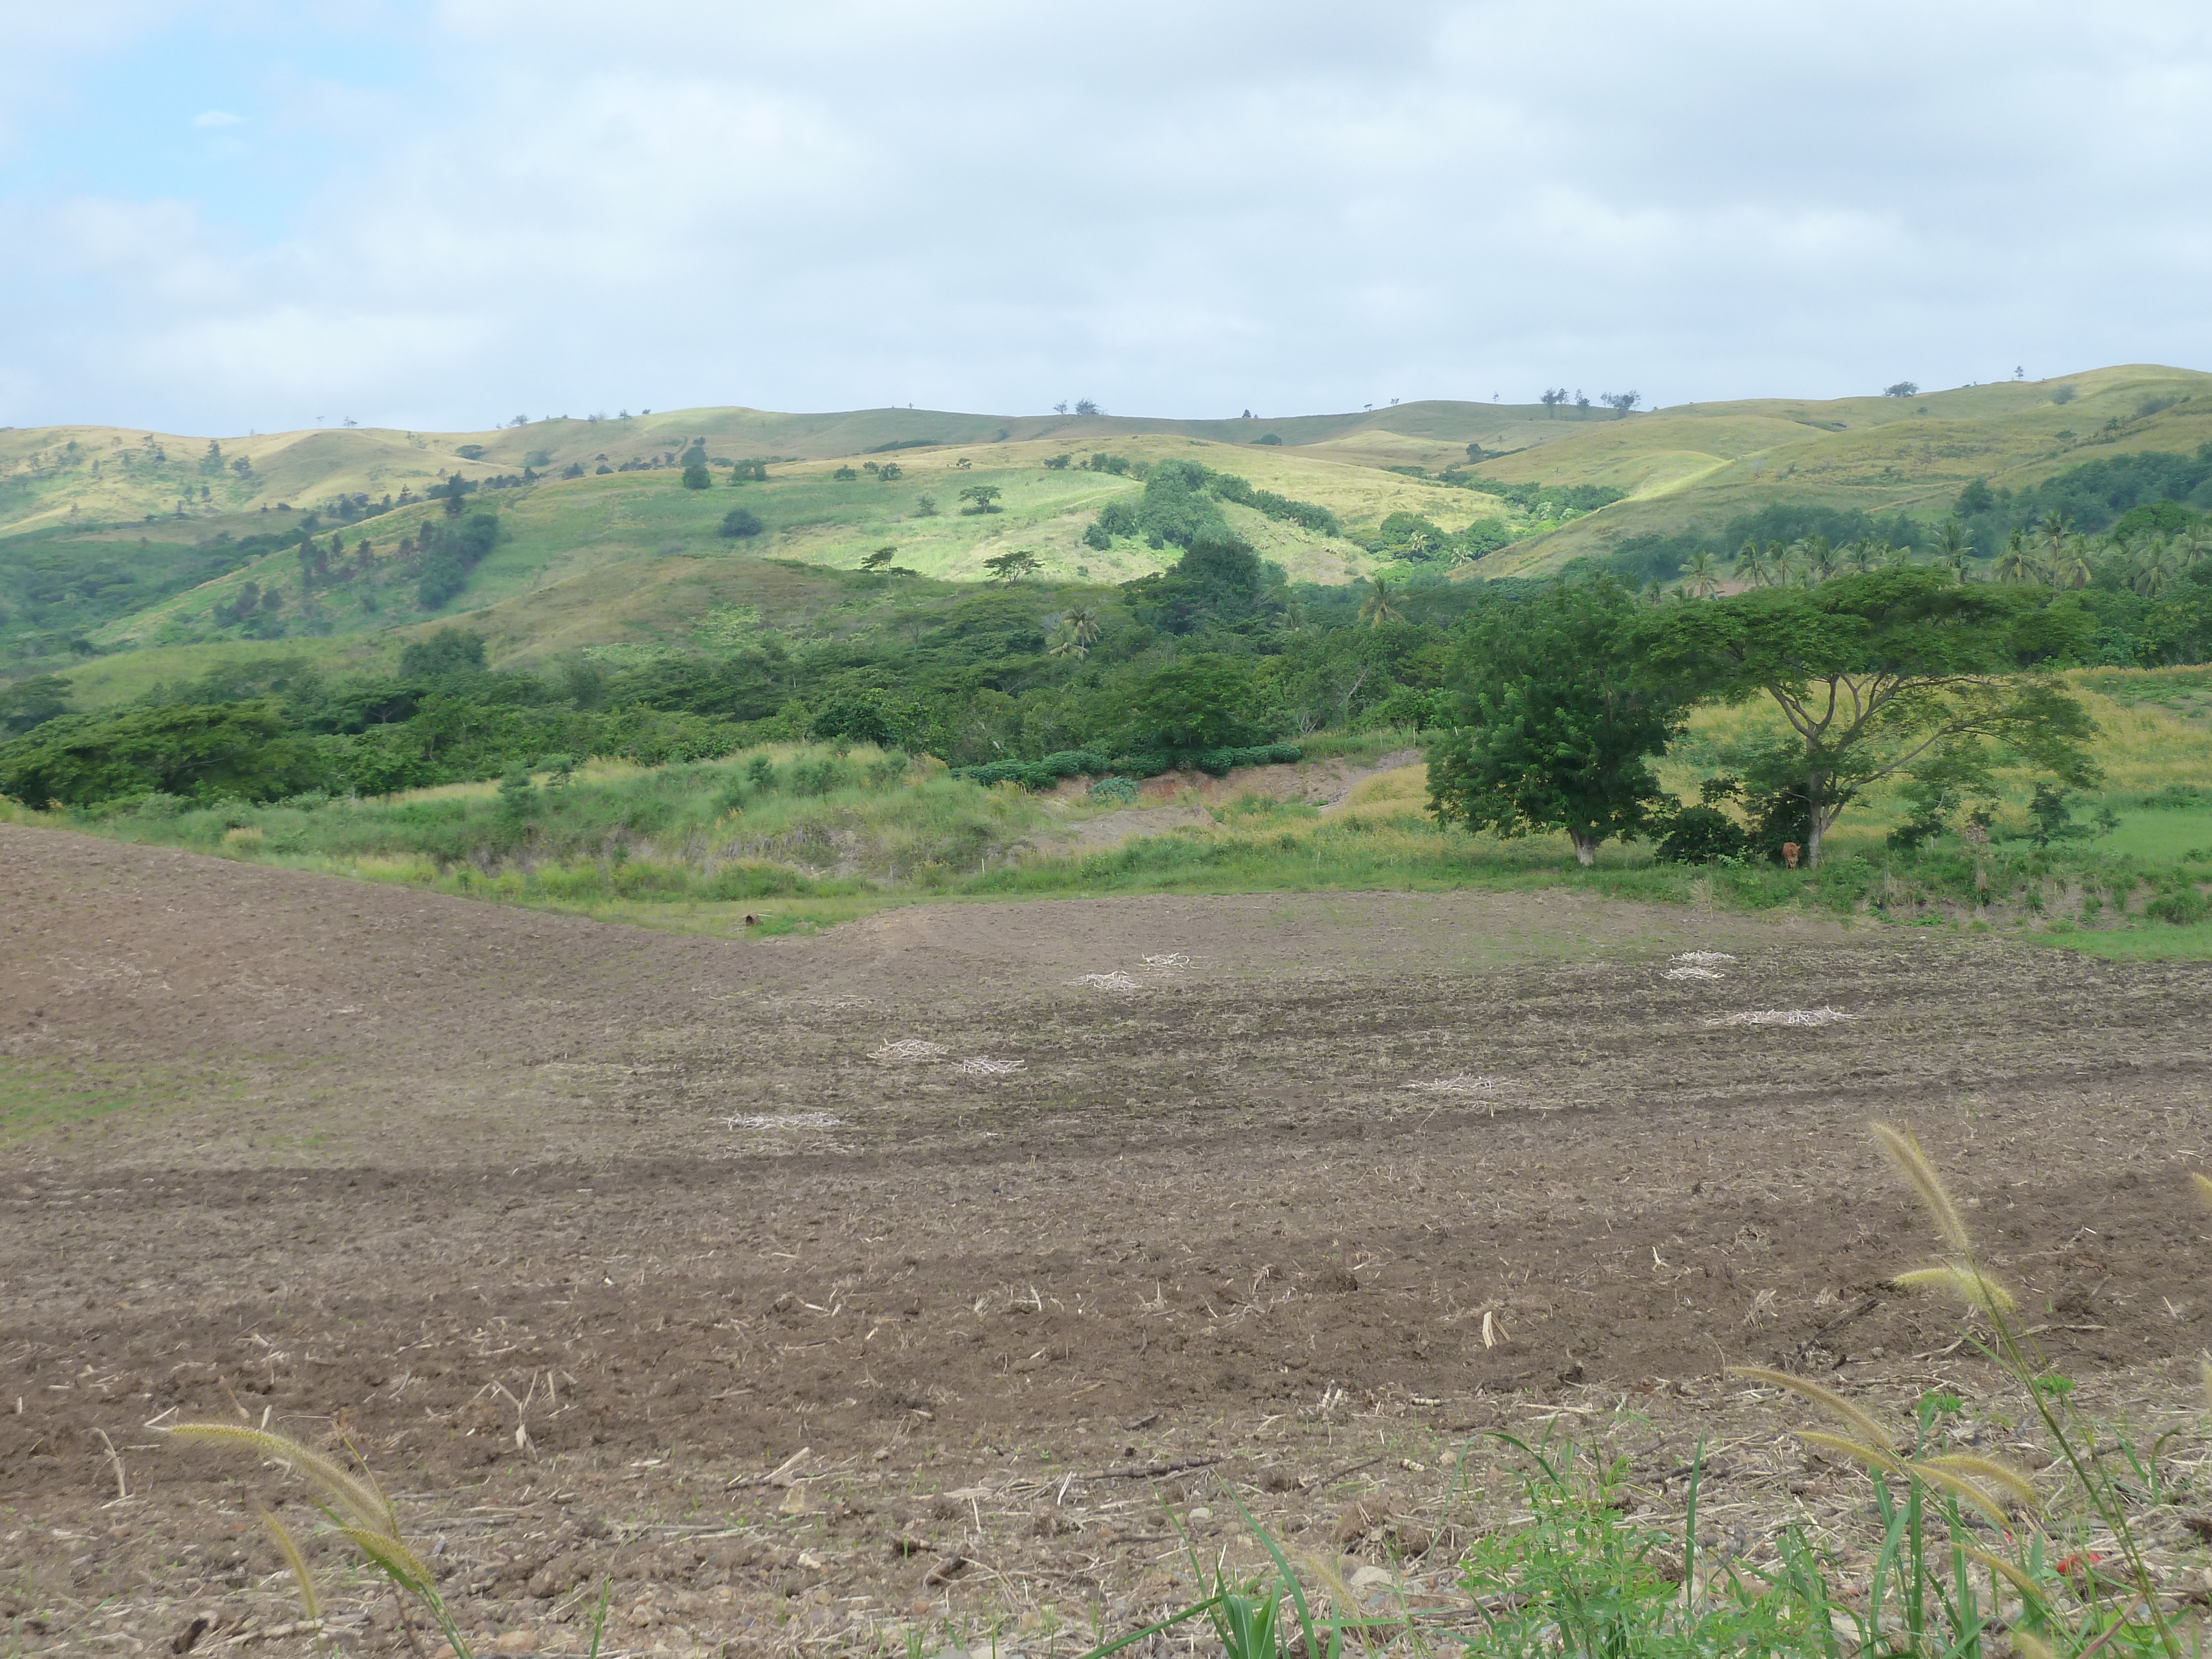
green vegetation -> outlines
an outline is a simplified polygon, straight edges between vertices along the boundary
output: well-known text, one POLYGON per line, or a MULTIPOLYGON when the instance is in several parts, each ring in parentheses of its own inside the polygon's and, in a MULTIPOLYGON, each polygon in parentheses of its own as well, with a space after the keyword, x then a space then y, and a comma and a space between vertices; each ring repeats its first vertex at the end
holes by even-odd
POLYGON ((1844 810, 1871 785, 1905 773, 1922 792, 1932 834, 1963 793, 1989 787, 1995 744, 2066 786, 2086 787, 2095 775, 2085 746, 2094 728, 2075 700, 2046 675, 2023 673, 2051 644, 2051 621, 2032 595, 1960 585, 1945 571, 1894 568, 1833 580, 1815 589, 1764 589, 1717 601, 1667 605, 1631 630, 1630 653, 1660 680, 1731 702, 1761 695, 1771 698, 1794 736, 1753 762, 1751 780, 1771 793, 1793 792, 1802 805, 1805 865, 1818 867, 1822 840, 1844 810))
MULTIPOLYGON (((1595 881, 1661 897, 1706 888, 1744 904, 1799 902, 1905 918, 2019 911, 2087 937, 2119 919, 2186 931, 2202 920, 2193 847, 2147 833, 2148 782, 2117 775, 2114 718, 2150 717, 2153 693, 2202 713, 2206 675, 2094 671, 2131 708, 2064 688, 2056 677, 2114 640, 2078 591, 1960 581, 1943 568, 1899 566, 1716 599, 1640 599, 1610 583, 1376 583, 1369 589, 1297 585, 1199 509, 1219 510, 1193 473, 1155 465, 1193 538, 1172 567, 1111 588, 1056 584, 1009 562, 997 586, 951 586, 904 574, 747 562, 743 588, 767 603, 709 603, 684 649, 574 652, 538 667, 501 667, 474 629, 411 630, 395 665, 258 651, 93 713, 73 712, 68 676, 21 681, 3 709, 15 738, 0 745, 0 791, 130 836, 237 850, 336 860, 397 860, 424 879, 499 883, 514 896, 582 902, 657 891, 704 902, 770 880, 685 853, 681 879, 610 872, 599 843, 657 849, 657 805, 596 842, 566 820, 581 806, 526 813, 526 782, 491 819, 366 804, 430 788, 573 769, 586 757, 655 768, 804 743, 928 757, 960 771, 942 789, 1091 778, 1109 801, 1129 780, 1285 760, 1321 735, 1410 727, 1428 736, 1430 809, 1385 851, 1357 816, 1260 837, 1175 838, 1075 859, 1037 838, 1014 864, 1006 855, 1042 818, 984 830, 924 824, 890 854, 820 862, 772 836, 744 857, 785 866, 781 891, 936 866, 929 881, 981 891, 1524 881, 1547 866, 1549 832, 1565 830, 1595 881), (1601 842, 1641 833, 1651 842, 1624 866, 1599 860, 1601 842), (1871 834, 1829 852, 1847 807, 1871 834), (1530 857, 1508 856, 1495 835, 1537 836, 1530 857), (1774 869, 1797 846, 1809 881, 1774 869), (2093 712, 2102 776, 2086 762, 2093 712)), ((432 550, 464 540, 487 514, 441 512, 422 536, 432 550)), ((2154 787, 2190 784, 2202 743, 2174 748, 2154 787)), ((2182 600, 2204 592, 2211 564, 2192 568, 2182 600)))
POLYGON ((1638 682, 1639 657, 1628 646, 1634 603, 1617 585, 1600 583, 1559 586, 1518 608, 1493 607, 1464 632, 1449 679, 1444 734, 1431 747, 1428 769, 1432 807, 1440 819, 1512 836, 1543 830, 1564 830, 1584 868, 1591 866, 1601 842, 1639 830, 1661 791, 1649 763, 1662 752, 1684 724, 1685 701, 1662 684, 1638 682))
MULTIPOLYGON (((1989 796, 1926 840, 1897 836, 1918 809, 1899 792, 1874 791, 1832 838, 1820 870, 1790 870, 1762 855, 1672 860, 1649 844, 1607 845, 1583 869, 1564 836, 1506 838, 1440 824, 1427 809, 1429 779, 1419 763, 1371 778, 1329 811, 1246 793, 1210 807, 1202 823, 1088 851, 1075 837, 1087 821, 1108 829, 1136 793, 1123 772, 1088 791, 1028 793, 1050 776, 948 775, 934 764, 863 744, 769 745, 707 763, 554 763, 518 780, 448 785, 374 801, 304 797, 258 805, 234 799, 197 805, 162 795, 38 817, 116 837, 686 930, 742 933, 744 915, 763 913, 770 932, 830 924, 916 899, 1085 896, 1112 893, 1570 888, 1613 898, 1864 916, 1900 925, 1997 928, 2045 944, 2121 956, 2200 957, 2212 948, 2212 924, 2161 920, 2160 901, 2202 893, 2212 866, 2212 729, 2148 703, 2125 708, 2075 678, 2076 691, 2099 722, 2107 786, 2101 798, 2069 795, 2067 820, 2049 834, 2036 817, 2033 775, 2000 770, 1989 796)), ((1704 707, 1656 767, 1665 802, 1786 729, 1770 710, 1704 707)), ((1412 735, 1383 728, 1304 744, 1302 758, 1372 763, 1412 735)), ((2143 673, 2123 689, 2147 698, 2160 679, 2143 673)))
MULTIPOLYGON (((1923 914, 2025 914, 2097 938, 2120 915, 2179 939, 2201 925, 2178 812, 2130 805, 2151 791, 2115 773, 2112 719, 2162 707, 2192 732, 2212 697, 2200 674, 2129 676, 2212 658, 2212 557, 2197 527, 2212 449, 2169 441, 2212 414, 2187 378, 2075 376, 2067 407, 2021 388, 1682 413, 1419 404, 1373 419, 1277 422, 1278 446, 1190 423, 984 424, 888 410, 821 423, 705 410, 653 422, 549 422, 465 443, 354 431, 252 441, 2 434, 1 578, 27 596, 0 635, 21 672, 0 690, 0 791, 137 834, 212 842, 196 814, 289 811, 333 825, 329 842, 258 820, 225 824, 325 860, 423 858, 441 882, 478 853, 503 869, 530 783, 495 826, 394 818, 362 842, 334 828, 426 790, 575 770, 585 761, 671 769, 804 745, 934 758, 945 789, 1093 782, 1106 803, 1141 779, 1313 753, 1315 738, 1410 729, 1430 750, 1431 811, 1389 860, 1299 823, 1242 846, 1233 834, 1073 860, 1042 842, 972 878, 1069 884, 1532 879, 1571 832, 1595 881, 1708 882, 1747 902, 1800 902, 1923 914), (1955 422, 2121 420, 2103 454, 2050 453, 2006 474, 1987 450, 1937 495, 1739 489, 1721 548, 1658 526, 1673 492, 1618 471, 1687 428, 1774 456, 1917 431, 1923 404, 1955 422), (187 483, 210 492, 138 569, 118 566, 142 532, 57 520, 56 509, 187 483), (1598 524, 1610 538, 1595 574, 1561 589, 1505 574, 1598 524), (2097 672, 2095 754, 2063 676, 2097 672), (722 468, 744 505, 693 483, 722 468), (1814 883, 1775 868, 1796 843, 1814 883)), ((586 856, 556 834, 556 863, 586 856)))

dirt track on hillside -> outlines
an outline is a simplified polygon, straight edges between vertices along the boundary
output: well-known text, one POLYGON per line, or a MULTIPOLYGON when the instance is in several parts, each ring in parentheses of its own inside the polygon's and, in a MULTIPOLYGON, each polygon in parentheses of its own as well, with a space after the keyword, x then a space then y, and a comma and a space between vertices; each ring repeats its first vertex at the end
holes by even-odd
MULTIPOLYGON (((1903 1388, 1954 1335, 1950 1315, 1886 1288, 1932 1241, 1871 1152, 1867 1118, 1908 1120, 1956 1181, 1994 1260, 2047 1310, 2044 1340, 2075 1374, 2131 1373, 2212 1340, 2204 1224, 2180 1198, 2181 1170, 2200 1160, 2212 973, 2201 964, 2127 965, 1922 935, 1521 895, 1164 898, 906 908, 811 939, 694 940, 31 830, 0 828, 0 1074, 13 1112, 70 1110, 84 1121, 13 1132, 0 1174, 1 1615, 25 1620, 27 1646, 165 1644, 194 1608, 227 1640, 283 1601, 234 1476, 274 1497, 281 1481, 159 1446, 147 1424, 244 1413, 325 1444, 350 1439, 401 1489, 471 1618, 580 1649, 579 1591, 616 1575, 617 1648, 845 1644, 860 1626, 1040 1605, 1109 1621, 1170 1594, 1149 1469, 1182 1501, 1228 1482, 1296 1530, 1372 1488, 1411 1515, 1436 1445, 1539 1403, 1638 1395, 1666 1444, 1666 1401, 1723 1401, 1723 1364, 1778 1360, 1903 1388), (1820 1026, 1715 1023, 1795 1009, 1848 1015, 1820 1026), (1677 977, 1686 951, 1733 957, 1677 977)), ((1347 1549, 1401 1550, 1429 1535, 1406 1520, 1339 1532, 1347 1549)), ((352 1650, 392 1647, 389 1603, 357 1603, 352 1650)))

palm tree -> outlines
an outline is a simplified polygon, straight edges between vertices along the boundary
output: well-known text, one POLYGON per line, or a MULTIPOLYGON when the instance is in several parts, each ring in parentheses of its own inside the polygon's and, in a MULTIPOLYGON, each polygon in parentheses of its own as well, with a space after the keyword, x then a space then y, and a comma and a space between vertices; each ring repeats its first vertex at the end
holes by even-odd
POLYGON ((1953 516, 1938 527, 1935 540, 1935 554, 1938 564, 1952 570, 1957 580, 1962 584, 1966 580, 1966 563, 1972 554, 1972 545, 1958 520, 1953 516))
POLYGON ((1403 621, 1402 613, 1393 602, 1387 579, 1376 575, 1373 580, 1373 592, 1363 600, 1358 619, 1377 629, 1386 623, 1403 621))
POLYGON ((1416 561, 1425 560, 1431 548, 1431 538, 1425 531, 1416 530, 1407 536, 1404 546, 1405 556, 1416 561))
POLYGON ((2182 532, 2176 551, 2180 568, 2185 571, 2212 553, 2212 529, 2200 523, 2182 532))
POLYGON ((2051 550, 2048 560, 2052 587, 2062 589, 2077 589, 2087 586, 2094 577, 2088 558, 2088 543, 2086 538, 2076 534, 2063 536, 2051 550))
POLYGON ((2044 544, 2046 572, 2054 588, 2062 586, 2061 571, 2068 538, 2072 527, 2071 521, 2063 511, 2054 508, 2046 513, 2038 526, 2038 533, 2044 544))
POLYGON ((1103 630, 1097 613, 1093 607, 1083 606, 1066 612, 1055 632, 1049 651, 1054 655, 1070 655, 1080 659, 1087 655, 1088 649, 1098 641, 1103 630))
POLYGON ((1747 538, 1734 560, 1732 573, 1736 579, 1747 581, 1755 586, 1765 586, 1771 574, 1771 565, 1765 550, 1755 538, 1747 538))
POLYGON ((1878 544, 1870 538, 1862 538, 1848 545, 1844 550, 1844 561, 1854 573, 1862 574, 1869 574, 1877 567, 1887 550, 1887 544, 1878 544))
POLYGON ((2171 540, 2164 537, 2152 537, 2137 544, 2130 574, 2131 586, 2144 598, 2154 599, 2171 590, 2179 577, 2177 550, 2171 540))
POLYGON ((1832 577, 1838 568, 1838 553, 1825 535, 1817 532, 1800 542, 1809 586, 1817 585, 1832 577))
POLYGON ((1692 555, 1685 566, 1685 588, 1689 597, 1696 599, 1709 599, 1718 593, 1722 586, 1719 572, 1712 555, 1709 551, 1700 550, 1692 555))
POLYGON ((2015 528, 2008 536, 2002 553, 1996 562, 1996 574, 2000 582, 2023 583, 2032 580, 2036 566, 2025 530, 2015 528))

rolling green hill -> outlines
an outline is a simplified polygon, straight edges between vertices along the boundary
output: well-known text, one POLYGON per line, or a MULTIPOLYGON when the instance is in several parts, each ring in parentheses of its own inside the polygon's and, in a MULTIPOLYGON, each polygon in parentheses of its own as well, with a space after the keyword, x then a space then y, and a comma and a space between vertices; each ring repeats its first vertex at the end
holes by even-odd
POLYGON ((1579 558, 1706 538, 1768 507, 1822 507, 1939 520, 1975 478, 2018 493, 2096 459, 2153 452, 2189 456, 2212 440, 2212 375, 2134 365, 1900 398, 1691 404, 1647 413, 1431 401, 1338 415, 1202 422, 1099 416, 995 416, 896 408, 797 416, 733 408, 544 420, 474 434, 344 428, 214 439, 90 426, 0 431, 0 679, 67 668, 82 707, 130 696, 154 681, 276 651, 331 661, 390 658, 406 640, 465 615, 501 662, 714 649, 733 630, 805 625, 851 595, 805 569, 849 570, 874 552, 916 577, 973 583, 995 556, 1028 552, 1043 580, 1107 586, 1165 568, 1177 548, 1095 529, 1103 509, 1142 499, 1146 469, 1188 460, 1302 506, 1292 517, 1221 500, 1221 515, 1293 582, 1340 584, 1379 573, 1473 579, 1544 574, 1579 558), (426 599, 422 575, 447 507, 428 494, 459 476, 471 513, 496 517, 498 538, 441 596, 426 599), (711 488, 685 489, 681 464, 687 449, 708 460, 711 488), (963 490, 996 489, 989 511, 964 510, 963 490), (734 508, 750 515, 757 533, 722 533, 734 508))
POLYGON ((1478 467, 1477 471, 1507 481, 1596 482, 1627 491, 1627 501, 1516 545, 1489 574, 1528 574, 1557 568, 1571 557, 1607 553, 1629 537, 1709 530, 1776 503, 1808 504, 1937 520, 1975 478, 2015 491, 2091 460, 2143 450, 2189 453, 2212 439, 2212 374, 2133 365, 2034 382, 2006 382, 1901 398, 1876 397, 1817 403, 1762 400, 1674 408, 1621 421, 1607 415, 1575 423, 1565 435, 1478 467))

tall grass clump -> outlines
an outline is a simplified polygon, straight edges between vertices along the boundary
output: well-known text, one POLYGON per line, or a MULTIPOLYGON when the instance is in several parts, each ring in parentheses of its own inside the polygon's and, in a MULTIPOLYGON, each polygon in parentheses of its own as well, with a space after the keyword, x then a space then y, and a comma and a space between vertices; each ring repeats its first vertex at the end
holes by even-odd
MULTIPOLYGON (((2045 1491, 2027 1470, 1977 1453, 1938 1451, 1930 1443, 1934 1416, 1925 1413, 1905 1436, 1821 1383, 1765 1367, 1733 1367, 1733 1374, 1790 1392, 1827 1413, 1841 1431, 1802 1431, 1797 1437, 1818 1451, 1861 1466, 1872 1478, 1880 1549, 1863 1605, 1854 1609, 1861 1651, 1983 1656, 1989 1634, 2004 1629, 2013 1651, 2032 1658, 2105 1652, 2179 1658, 2184 1649, 2131 1514, 2130 1483, 2156 1490, 2156 1447, 2147 1462, 2124 1434, 2106 1440, 2071 1406, 2072 1382, 2057 1372, 2018 1316, 2016 1294, 1988 1270, 1947 1187, 1908 1129, 1874 1124, 1875 1142, 1927 1212, 1942 1245, 1931 1261, 1895 1275, 1896 1286, 1953 1297, 1971 1322, 1966 1336, 2016 1389, 2044 1433, 2063 1480, 2059 1491, 2045 1491)), ((2212 1199, 2212 1182, 2195 1176, 2201 1195, 2212 1199)))
POLYGON ((953 779, 936 763, 869 748, 847 750, 781 745, 714 762, 647 768, 616 763, 514 772, 499 784, 446 786, 380 800, 302 797, 264 805, 229 800, 204 805, 155 795, 81 817, 85 826, 110 836, 222 854, 380 873, 429 869, 432 880, 477 896, 578 901, 613 898, 733 900, 816 890, 822 880, 881 878, 948 883, 1021 844, 1044 820, 1042 805, 1015 790, 997 790, 953 779))

